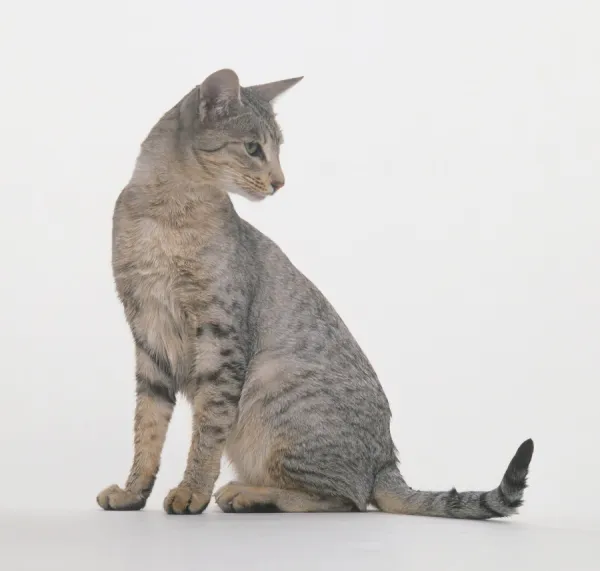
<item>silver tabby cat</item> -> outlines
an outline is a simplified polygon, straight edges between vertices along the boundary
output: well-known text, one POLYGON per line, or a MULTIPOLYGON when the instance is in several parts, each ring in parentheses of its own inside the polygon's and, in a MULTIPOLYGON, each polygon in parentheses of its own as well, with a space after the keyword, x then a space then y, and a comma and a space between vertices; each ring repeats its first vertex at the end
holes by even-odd
POLYGON ((411 489, 401 476, 390 432, 390 408, 373 368, 334 309, 317 289, 268 238, 238 216, 227 193, 237 193, 256 201, 276 193, 285 184, 279 157, 282 136, 272 109, 272 101, 302 78, 242 88, 235 72, 223 69, 209 76, 161 118, 143 143, 131 180, 117 200, 113 223, 113 267, 116 284, 135 343, 137 392, 133 465, 124 488, 114 485, 101 492, 96 499, 105 510, 136 510, 144 507, 153 487, 168 426, 178 394, 184 396, 193 406, 193 431, 185 473, 179 485, 169 492, 163 506, 170 514, 200 514, 210 502, 224 452, 231 460, 240 480, 225 486, 215 494, 217 504, 226 512, 271 511, 298 512, 365 511, 369 505, 391 513, 481 519, 509 516, 520 507, 533 448, 531 439, 521 444, 498 487, 488 492, 425 492, 411 489))

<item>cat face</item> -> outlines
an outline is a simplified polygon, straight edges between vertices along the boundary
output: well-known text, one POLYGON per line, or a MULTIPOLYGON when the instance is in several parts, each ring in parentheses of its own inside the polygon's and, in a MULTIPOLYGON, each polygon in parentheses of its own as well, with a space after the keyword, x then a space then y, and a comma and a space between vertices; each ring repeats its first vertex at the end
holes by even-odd
POLYGON ((282 135, 274 115, 271 102, 302 79, 298 78, 249 87, 240 87, 237 75, 231 70, 221 70, 208 77, 197 89, 197 115, 191 140, 194 157, 203 171, 203 176, 209 176, 216 186, 224 191, 239 194, 251 200, 261 200, 279 190, 284 185, 285 180, 279 158, 282 135))

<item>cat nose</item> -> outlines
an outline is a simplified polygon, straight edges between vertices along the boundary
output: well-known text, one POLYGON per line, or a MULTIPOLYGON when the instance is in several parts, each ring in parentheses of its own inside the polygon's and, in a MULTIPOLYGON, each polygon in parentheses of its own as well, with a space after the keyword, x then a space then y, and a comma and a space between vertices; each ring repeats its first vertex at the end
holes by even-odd
POLYGON ((274 194, 276 192, 281 188, 284 186, 285 182, 283 178, 281 179, 275 179, 271 180, 272 193, 274 194))

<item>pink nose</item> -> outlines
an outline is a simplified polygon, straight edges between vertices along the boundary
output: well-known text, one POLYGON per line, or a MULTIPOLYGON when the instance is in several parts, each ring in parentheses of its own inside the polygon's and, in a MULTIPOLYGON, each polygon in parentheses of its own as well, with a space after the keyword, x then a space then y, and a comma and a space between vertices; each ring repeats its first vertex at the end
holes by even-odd
POLYGON ((272 180, 271 183, 272 188, 274 193, 276 192, 284 186, 285 182, 282 180, 272 180))

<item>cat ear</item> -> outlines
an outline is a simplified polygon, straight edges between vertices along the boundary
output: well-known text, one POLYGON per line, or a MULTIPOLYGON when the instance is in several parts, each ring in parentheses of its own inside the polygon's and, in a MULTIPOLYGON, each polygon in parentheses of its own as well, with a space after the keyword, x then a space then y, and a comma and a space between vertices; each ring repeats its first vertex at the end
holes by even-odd
POLYGON ((239 79, 236 73, 230 69, 222 69, 208 76, 199 87, 200 99, 200 107, 199 111, 202 119, 208 115, 222 116, 227 114, 229 110, 237 105, 241 104, 239 79))
POLYGON ((247 88, 264 100, 271 102, 302 80, 303 76, 300 77, 292 78, 264 84, 252 86, 247 88))

